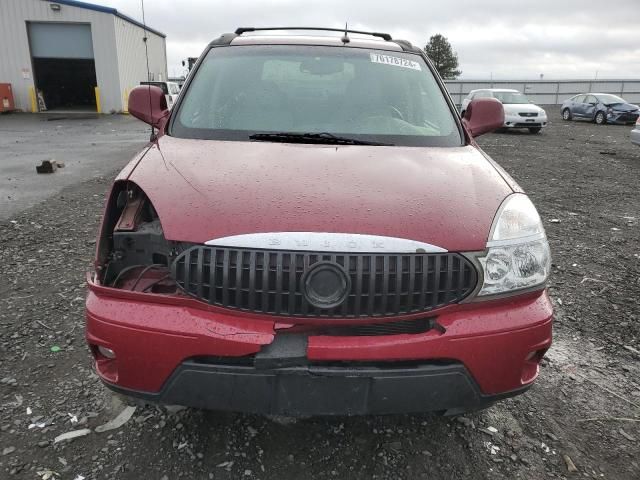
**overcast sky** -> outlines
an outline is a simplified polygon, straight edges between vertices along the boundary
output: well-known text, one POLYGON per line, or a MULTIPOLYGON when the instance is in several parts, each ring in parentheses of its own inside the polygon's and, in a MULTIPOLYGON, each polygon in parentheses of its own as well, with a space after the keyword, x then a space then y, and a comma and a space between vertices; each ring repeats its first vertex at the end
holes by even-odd
MULTIPOLYGON (((534 1, 462 0, 396 0, 145 0, 146 24, 167 34, 167 47, 169 75, 182 75, 181 60, 189 56, 198 56, 210 40, 239 26, 318 26, 341 27, 347 20, 351 28, 386 32, 397 38, 403 38, 423 47, 432 34, 441 33, 447 37, 458 54, 462 78, 475 79, 537 78, 543 73, 545 79, 576 78, 605 78, 640 78, 640 0, 538 0, 534 1)), ((84 0, 116 8, 126 14, 141 21, 140 0, 84 0)))

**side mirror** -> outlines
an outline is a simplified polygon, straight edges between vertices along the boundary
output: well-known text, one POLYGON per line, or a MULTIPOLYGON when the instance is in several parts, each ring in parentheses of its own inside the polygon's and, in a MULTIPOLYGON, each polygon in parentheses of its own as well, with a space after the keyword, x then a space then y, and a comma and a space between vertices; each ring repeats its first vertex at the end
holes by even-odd
POLYGON ((490 98, 483 98, 472 100, 465 109, 465 115, 461 121, 472 137, 476 137, 486 133, 491 132, 503 127, 504 121, 504 109, 502 103, 496 99, 490 98))
POLYGON ((139 85, 130 91, 128 103, 128 110, 131 115, 152 126, 159 129, 163 126, 164 119, 168 116, 169 112, 165 95, 160 87, 155 86, 139 85))

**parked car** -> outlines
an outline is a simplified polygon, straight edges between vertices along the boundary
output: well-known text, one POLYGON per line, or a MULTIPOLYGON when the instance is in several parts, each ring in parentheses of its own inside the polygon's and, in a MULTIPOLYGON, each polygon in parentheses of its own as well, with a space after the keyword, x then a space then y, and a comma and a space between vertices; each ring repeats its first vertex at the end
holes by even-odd
POLYGON ((635 127, 631 132, 631 142, 637 145, 640 146, 640 117, 639 117, 636 122, 635 127))
POLYGON ((176 101, 180 91, 180 86, 178 83, 169 81, 151 81, 147 82, 140 82, 140 85, 151 85, 159 87, 163 92, 166 98, 168 108, 171 109, 176 101))
POLYGON ((620 97, 612 94, 594 93, 578 94, 562 103, 561 110, 563 119, 567 121, 574 119, 585 119, 593 121, 597 124, 615 123, 618 124, 632 124, 640 117, 640 107, 630 104, 620 97))
POLYGON ((471 91, 463 101, 461 107, 461 111, 464 116, 467 106, 472 100, 482 98, 494 98, 498 100, 503 104, 505 113, 505 119, 503 127, 507 129, 520 128, 526 128, 532 133, 539 133, 547 124, 547 116, 544 109, 531 103, 524 93, 511 89, 478 89, 471 91))
POLYGON ((376 32, 348 39, 341 29, 332 36, 244 35, 253 29, 238 29, 211 42, 193 69, 174 108, 169 110, 161 88, 137 87, 130 93, 129 113, 156 128, 150 143, 117 177, 108 196, 86 303, 86 336, 100 378, 114 391, 151 401, 213 409, 287 415, 344 415, 434 411, 450 415, 485 406, 527 390, 538 376, 539 364, 552 341, 552 305, 545 288, 550 269, 550 252, 543 225, 531 200, 508 174, 477 147, 474 137, 503 126, 503 105, 491 98, 473 99, 461 119, 439 75, 421 49, 376 32))

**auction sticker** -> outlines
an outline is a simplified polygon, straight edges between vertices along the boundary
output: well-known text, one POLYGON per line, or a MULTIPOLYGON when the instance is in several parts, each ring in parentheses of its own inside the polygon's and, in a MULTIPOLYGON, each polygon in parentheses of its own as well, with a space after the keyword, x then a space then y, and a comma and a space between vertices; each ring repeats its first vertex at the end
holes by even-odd
POLYGON ((387 55, 376 53, 370 53, 371 62, 401 67, 408 68, 416 70, 421 70, 421 67, 419 63, 415 61, 408 60, 404 58, 387 55))

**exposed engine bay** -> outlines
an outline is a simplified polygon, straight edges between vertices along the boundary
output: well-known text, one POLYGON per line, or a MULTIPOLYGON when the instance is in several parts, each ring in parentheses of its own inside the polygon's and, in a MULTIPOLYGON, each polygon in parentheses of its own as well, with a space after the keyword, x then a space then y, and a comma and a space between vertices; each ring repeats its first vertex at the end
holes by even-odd
POLYGON ((109 200, 99 249, 97 270, 99 279, 103 285, 128 290, 149 293, 172 294, 180 292, 170 273, 170 266, 173 259, 191 245, 167 241, 164 236, 160 220, 152 204, 142 190, 129 181, 116 184, 109 200))

